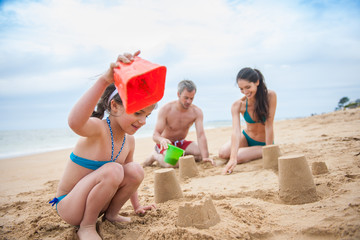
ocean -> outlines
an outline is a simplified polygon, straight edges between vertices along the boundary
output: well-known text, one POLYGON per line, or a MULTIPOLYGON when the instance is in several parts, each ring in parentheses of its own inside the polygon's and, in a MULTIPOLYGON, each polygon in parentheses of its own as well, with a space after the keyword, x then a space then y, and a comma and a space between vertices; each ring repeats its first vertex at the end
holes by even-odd
MULTIPOLYGON (((0 159, 9 158, 44 152, 65 149, 74 147, 79 137, 68 128, 63 129, 49 129, 27 130, 0 130, 0 159)), ((152 136, 155 125, 145 125, 137 131, 134 138, 140 138, 152 136)), ((204 123, 204 128, 208 129, 227 126, 231 126, 231 121, 213 121, 204 123)), ((194 131, 195 129, 193 125, 189 131, 194 131)))

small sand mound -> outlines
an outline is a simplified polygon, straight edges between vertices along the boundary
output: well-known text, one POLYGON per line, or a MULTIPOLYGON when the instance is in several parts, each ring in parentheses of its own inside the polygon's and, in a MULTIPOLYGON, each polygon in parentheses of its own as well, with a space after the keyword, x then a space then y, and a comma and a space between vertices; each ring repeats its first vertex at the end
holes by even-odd
POLYGON ((326 162, 313 162, 312 165, 312 173, 313 175, 317 175, 324 174, 329 172, 326 164, 324 163, 326 162))

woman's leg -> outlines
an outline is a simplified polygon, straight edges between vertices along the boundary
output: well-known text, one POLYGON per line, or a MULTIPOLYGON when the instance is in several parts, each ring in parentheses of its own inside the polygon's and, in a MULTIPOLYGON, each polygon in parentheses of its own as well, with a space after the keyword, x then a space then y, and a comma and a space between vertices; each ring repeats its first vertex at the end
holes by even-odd
MULTIPOLYGON (((230 158, 231 150, 231 140, 230 140, 224 144, 219 150, 219 157, 223 159, 228 159, 230 158)), ((241 135, 240 140, 239 147, 240 148, 248 147, 248 144, 246 139, 242 132, 241 135)))
MULTIPOLYGON (((258 159, 262 157, 262 146, 255 146, 249 147, 247 141, 247 140, 243 134, 241 134, 240 145, 238 150, 237 159, 237 163, 243 163, 248 162, 252 160, 258 159)), ((223 145, 219 150, 219 157, 221 158, 226 159, 230 158, 231 146, 231 141, 229 141, 223 145)))
POLYGON ((123 165, 124 169, 124 178, 117 191, 111 201, 106 211, 105 216, 109 221, 129 221, 129 218, 125 218, 119 215, 119 211, 126 202, 137 190, 144 178, 144 171, 140 164, 133 162, 123 165))
POLYGON ((251 147, 243 147, 239 148, 237 158, 237 163, 244 163, 261 158, 262 158, 262 146, 253 146, 251 147))
POLYGON ((92 172, 80 180, 64 199, 60 201, 57 207, 60 216, 68 223, 74 225, 81 225, 78 233, 79 239, 100 239, 100 238, 96 231, 95 225, 100 212, 104 209, 104 206, 108 205, 111 200, 117 191, 124 178, 124 171, 123 166, 117 163, 107 163, 96 171, 92 172))
POLYGON ((257 141, 253 139, 243 130, 241 136, 241 140, 240 145, 237 156, 237 163, 244 163, 261 158, 262 156, 262 147, 264 143, 257 141))
POLYGON ((220 158, 225 159, 229 159, 230 157, 231 146, 231 142, 229 139, 229 141, 225 143, 225 144, 220 147, 218 154, 220 158))

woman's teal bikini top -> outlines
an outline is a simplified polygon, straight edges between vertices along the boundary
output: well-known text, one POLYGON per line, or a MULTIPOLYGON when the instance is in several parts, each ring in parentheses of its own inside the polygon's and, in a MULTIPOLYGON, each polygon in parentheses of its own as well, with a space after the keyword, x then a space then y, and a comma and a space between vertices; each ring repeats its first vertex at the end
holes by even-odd
POLYGON ((92 170, 96 170, 107 163, 111 162, 115 162, 118 157, 120 154, 124 146, 126 139, 126 133, 124 136, 123 142, 120 150, 115 159, 113 159, 114 145, 112 129, 111 130, 110 121, 108 117, 106 118, 110 131, 111 134, 112 148, 111 160, 109 161, 99 161, 91 160, 84 158, 80 157, 76 155, 72 152, 70 156, 70 159, 75 163, 81 166, 92 170))
MULTIPOLYGON (((252 124, 255 123, 261 123, 261 121, 255 121, 251 118, 250 113, 249 115, 247 108, 248 110, 248 102, 246 98, 246 109, 243 115, 244 116, 244 120, 248 123, 252 124)), ((266 119, 267 118, 263 119, 266 120, 266 119)))

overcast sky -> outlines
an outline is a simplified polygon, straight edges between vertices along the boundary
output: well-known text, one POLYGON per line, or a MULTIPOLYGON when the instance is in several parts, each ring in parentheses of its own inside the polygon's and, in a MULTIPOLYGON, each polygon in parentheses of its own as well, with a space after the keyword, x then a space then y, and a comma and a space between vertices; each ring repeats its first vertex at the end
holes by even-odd
MULTIPOLYGON (((67 115, 76 101, 94 82, 99 74, 105 71, 118 54, 142 50, 140 57, 167 67, 167 74, 165 94, 158 107, 175 98, 177 83, 184 79, 191 79, 197 84, 198 90, 193 103, 203 109, 205 121, 231 120, 230 105, 242 96, 235 83, 235 77, 242 67, 257 67, 264 75, 268 88, 276 91, 278 98, 276 119, 301 117, 333 111, 341 97, 347 96, 352 100, 360 99, 360 79, 358 75, 360 68, 360 0, 333 0, 303 1, 273 0, 246 1, 204 0, 168 0, 82 1, 78 0, 40 1, 0 1, 0 129, 62 128, 67 126, 67 115)), ((158 108, 148 120, 152 125, 156 119, 158 108)))

